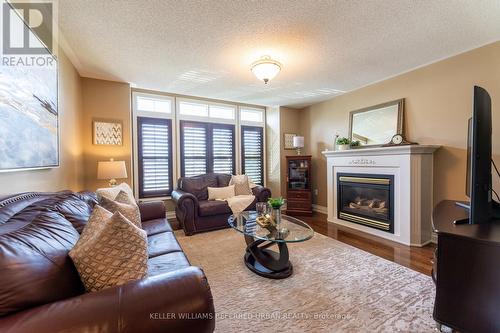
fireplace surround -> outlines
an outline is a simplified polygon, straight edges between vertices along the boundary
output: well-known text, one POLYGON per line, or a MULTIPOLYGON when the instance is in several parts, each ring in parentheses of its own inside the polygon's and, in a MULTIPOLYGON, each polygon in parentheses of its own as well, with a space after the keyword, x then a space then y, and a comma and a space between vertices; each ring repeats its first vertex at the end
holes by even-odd
POLYGON ((328 221, 337 225, 360 231, 407 245, 422 246, 430 242, 432 237, 431 218, 433 203, 433 154, 440 147, 433 145, 401 145, 384 147, 353 149, 342 151, 326 151, 322 153, 327 158, 327 199, 328 221), (358 208, 368 210, 367 208, 384 208, 388 203, 382 204, 380 198, 358 198, 350 192, 351 200, 347 203, 338 200, 342 195, 339 191, 339 183, 341 174, 354 175, 364 181, 368 178, 382 179, 382 183, 390 179, 391 187, 389 191, 392 198, 387 211, 392 218, 390 222, 386 221, 378 216, 357 216, 355 221, 349 216, 353 213, 339 207, 340 203, 346 206, 352 203, 351 208, 358 208), (372 222, 383 222, 379 224, 367 225, 366 220, 360 220, 359 217, 365 218, 372 222))
POLYGON ((394 175, 375 174, 343 173, 338 172, 337 177, 337 215, 339 219, 363 225, 390 233, 394 233, 394 215, 393 211, 394 203, 394 175))

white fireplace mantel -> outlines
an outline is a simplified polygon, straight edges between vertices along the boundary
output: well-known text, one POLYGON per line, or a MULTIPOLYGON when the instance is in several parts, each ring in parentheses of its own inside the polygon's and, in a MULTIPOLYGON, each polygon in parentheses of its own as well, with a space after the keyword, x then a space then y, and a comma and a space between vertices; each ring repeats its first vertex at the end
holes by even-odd
POLYGON ((328 212, 328 221, 337 224, 381 237, 407 245, 422 246, 431 241, 431 217, 433 201, 433 153, 441 146, 433 145, 403 145, 397 146, 353 149, 341 151, 325 151, 321 153, 327 158, 328 212), (339 173, 394 175, 394 233, 390 233, 358 224, 339 219, 337 215, 337 175, 339 173))

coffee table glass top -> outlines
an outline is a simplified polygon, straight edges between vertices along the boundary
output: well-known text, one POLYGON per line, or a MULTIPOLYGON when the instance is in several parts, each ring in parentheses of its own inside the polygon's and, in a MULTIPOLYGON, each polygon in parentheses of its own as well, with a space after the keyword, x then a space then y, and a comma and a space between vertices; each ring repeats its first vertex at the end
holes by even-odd
POLYGON ((275 242, 283 242, 287 243, 294 242, 301 242, 310 239, 314 234, 313 229, 306 223, 296 218, 290 216, 284 215, 281 216, 281 222, 278 229, 272 228, 270 229, 261 227, 256 221, 257 213, 254 211, 246 211, 236 218, 233 215, 229 217, 228 222, 231 227, 244 234, 258 239, 275 242))

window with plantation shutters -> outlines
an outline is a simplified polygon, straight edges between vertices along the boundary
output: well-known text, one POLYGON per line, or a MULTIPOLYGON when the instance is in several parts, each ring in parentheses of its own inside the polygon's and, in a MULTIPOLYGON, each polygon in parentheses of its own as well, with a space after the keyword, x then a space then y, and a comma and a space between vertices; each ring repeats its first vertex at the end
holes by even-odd
POLYGON ((138 161, 139 195, 140 198, 167 196, 172 192, 173 175, 172 174, 172 123, 170 119, 166 119, 143 117, 137 117, 137 124, 138 148, 138 161))
POLYGON ((200 123, 188 122, 181 121, 181 153, 182 175, 188 177, 207 173, 208 156, 207 147, 207 127, 200 123))
POLYGON ((242 172, 248 176, 255 184, 264 185, 264 176, 263 143, 263 128, 254 126, 241 126, 241 150, 242 172))
POLYGON ((234 125, 186 121, 180 121, 181 151, 181 172, 182 176, 189 177, 212 172, 221 173, 234 174, 235 166, 235 150, 234 125))

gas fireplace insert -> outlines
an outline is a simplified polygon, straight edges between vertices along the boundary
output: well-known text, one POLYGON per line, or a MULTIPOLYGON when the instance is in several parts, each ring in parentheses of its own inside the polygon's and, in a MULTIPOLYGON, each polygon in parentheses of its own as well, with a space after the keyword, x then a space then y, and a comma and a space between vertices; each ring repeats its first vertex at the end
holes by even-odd
POLYGON ((394 176, 390 175, 366 174, 337 173, 337 215, 339 219, 381 230, 394 234, 394 176))

